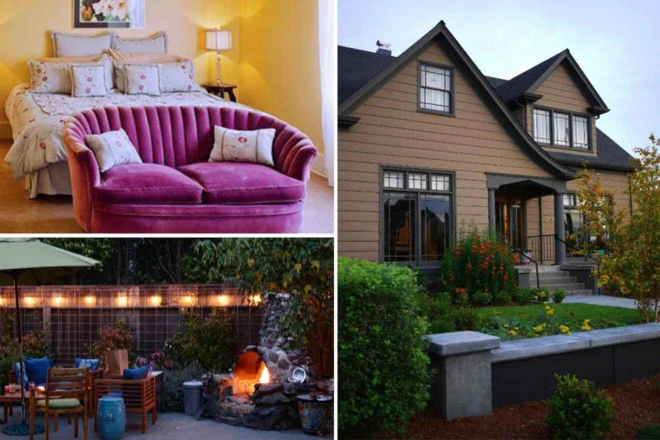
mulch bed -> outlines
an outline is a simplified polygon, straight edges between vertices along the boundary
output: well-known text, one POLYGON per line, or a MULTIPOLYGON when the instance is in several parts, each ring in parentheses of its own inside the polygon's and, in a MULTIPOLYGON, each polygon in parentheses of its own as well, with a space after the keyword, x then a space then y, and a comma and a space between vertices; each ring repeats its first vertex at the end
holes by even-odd
MULTIPOLYGON (((450 421, 442 420, 437 414, 430 410, 420 413, 411 420, 404 438, 417 439, 528 439, 552 439, 543 421, 548 413, 547 401, 539 401, 495 409, 493 415, 486 417, 479 417, 450 421)), ((660 424, 660 389, 657 385, 660 381, 660 374, 646 378, 615 385, 603 390, 614 399, 615 419, 611 439, 634 439, 636 431, 640 426, 648 424, 660 424)), ((375 436, 381 439, 396 438, 391 435, 383 434, 375 436)))

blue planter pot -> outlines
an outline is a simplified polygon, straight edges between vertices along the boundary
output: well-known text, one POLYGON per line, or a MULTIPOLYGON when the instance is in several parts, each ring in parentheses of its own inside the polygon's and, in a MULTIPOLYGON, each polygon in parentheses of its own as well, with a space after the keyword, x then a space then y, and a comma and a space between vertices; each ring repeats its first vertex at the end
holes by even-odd
POLYGON ((328 424, 333 408, 333 401, 332 399, 321 401, 316 400, 307 395, 298 396, 297 402, 303 430, 312 434, 320 434, 328 432, 328 424))
POLYGON ((98 414, 99 436, 105 440, 117 440, 123 438, 125 432, 126 422, 126 413, 123 398, 107 396, 99 400, 98 414))

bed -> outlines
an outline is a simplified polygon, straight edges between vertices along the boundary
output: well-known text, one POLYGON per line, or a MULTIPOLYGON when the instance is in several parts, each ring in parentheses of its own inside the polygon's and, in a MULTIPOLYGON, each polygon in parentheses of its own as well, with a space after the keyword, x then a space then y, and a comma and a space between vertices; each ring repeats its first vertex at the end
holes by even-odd
POLYGON ((152 105, 201 106, 211 106, 241 108, 248 109, 248 107, 228 101, 202 91, 179 93, 167 93, 157 96, 124 94, 114 89, 104 97, 75 98, 65 94, 31 93, 29 84, 20 84, 12 89, 6 102, 5 109, 12 129, 14 142, 5 159, 15 179, 22 179, 31 199, 41 194, 50 195, 72 195, 67 160, 67 156, 62 137, 62 128, 71 116, 81 111, 104 106, 127 106, 131 107, 152 105))

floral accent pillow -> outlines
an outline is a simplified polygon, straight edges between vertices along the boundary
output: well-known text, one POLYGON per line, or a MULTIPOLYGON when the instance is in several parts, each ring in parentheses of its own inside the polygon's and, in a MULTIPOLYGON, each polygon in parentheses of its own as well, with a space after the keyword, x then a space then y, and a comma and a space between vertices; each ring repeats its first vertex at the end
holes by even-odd
POLYGON ((86 139, 86 143, 93 152, 98 163, 100 171, 104 172, 117 165, 143 163, 135 148, 124 130, 120 130, 107 132, 99 135, 89 135, 86 139))
POLYGON ((58 93, 71 94, 72 89, 70 65, 98 65, 103 66, 104 70, 106 90, 112 90, 113 85, 112 81, 113 77, 113 65, 109 56, 105 55, 100 57, 96 61, 87 63, 85 62, 71 63, 69 59, 64 58, 62 62, 52 62, 45 60, 29 60, 28 64, 31 72, 31 91, 35 93, 58 93))
POLYGON ((82 97, 105 96, 107 93, 106 83, 104 67, 99 65, 95 66, 71 65, 70 72, 71 70, 72 94, 73 97, 82 97))
POLYGON ((214 146, 211 152, 209 162, 222 162, 227 161, 257 163, 270 166, 274 166, 272 150, 276 130, 273 128, 248 131, 228 129, 220 126, 215 126, 214 134, 215 136, 214 146))
POLYGON ((195 79, 195 73, 193 64, 191 60, 188 59, 173 63, 160 64, 161 72, 161 89, 164 93, 185 92, 201 91, 201 87, 197 83, 195 79))
POLYGON ((124 71, 126 83, 126 93, 133 95, 138 94, 143 94, 155 96, 161 95, 160 80, 160 67, 156 65, 124 64, 124 71))

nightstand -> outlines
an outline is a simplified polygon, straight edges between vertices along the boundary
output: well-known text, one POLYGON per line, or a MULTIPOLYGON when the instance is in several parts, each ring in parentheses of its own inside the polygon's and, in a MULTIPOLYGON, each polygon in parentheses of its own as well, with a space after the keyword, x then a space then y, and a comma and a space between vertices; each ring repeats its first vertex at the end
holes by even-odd
POLYGON ((234 91, 237 87, 237 85, 227 84, 223 84, 219 85, 214 82, 212 83, 204 83, 201 85, 207 92, 218 96, 224 99, 227 92, 229 99, 233 102, 237 102, 237 100, 234 91))

